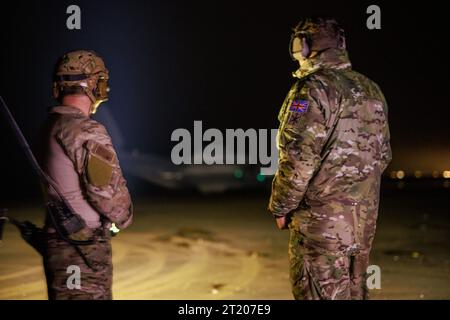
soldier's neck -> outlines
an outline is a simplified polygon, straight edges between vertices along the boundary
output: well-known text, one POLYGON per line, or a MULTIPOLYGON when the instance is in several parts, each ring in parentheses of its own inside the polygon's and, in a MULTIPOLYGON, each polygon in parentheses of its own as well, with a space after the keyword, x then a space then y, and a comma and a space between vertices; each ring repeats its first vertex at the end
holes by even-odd
POLYGON ((86 116, 90 116, 90 113, 92 102, 88 96, 80 94, 75 94, 71 95, 67 95, 63 97, 62 101, 62 105, 71 106, 76 108, 83 112, 86 116))

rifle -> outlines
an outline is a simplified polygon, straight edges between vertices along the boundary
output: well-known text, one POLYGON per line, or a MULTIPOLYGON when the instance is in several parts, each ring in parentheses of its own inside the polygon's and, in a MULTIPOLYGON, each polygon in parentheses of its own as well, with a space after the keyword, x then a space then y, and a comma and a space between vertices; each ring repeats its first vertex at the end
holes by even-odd
POLYGON ((37 251, 43 256, 45 246, 44 243, 43 230, 32 223, 28 221, 20 221, 6 214, 8 210, 6 209, 0 209, 0 243, 2 243, 3 237, 3 231, 4 223, 8 222, 12 224, 18 228, 23 239, 37 251))
MULTIPOLYGON (((35 157, 23 134, 2 97, 0 95, 0 101, 2 106, 1 110, 9 124, 33 169, 38 176, 42 184, 47 188, 52 190, 57 195, 57 201, 47 201, 46 206, 50 219, 58 235, 64 240, 74 245, 89 245, 94 243, 94 239, 84 240, 75 240, 70 238, 70 236, 86 227, 85 222, 75 212, 67 200, 58 189, 56 183, 43 171, 35 157)), ((22 233, 24 231, 36 230, 40 229, 28 221, 20 222, 2 213, 2 224, 6 221, 10 222, 15 225, 21 230, 22 236, 26 240, 27 235, 22 233)))

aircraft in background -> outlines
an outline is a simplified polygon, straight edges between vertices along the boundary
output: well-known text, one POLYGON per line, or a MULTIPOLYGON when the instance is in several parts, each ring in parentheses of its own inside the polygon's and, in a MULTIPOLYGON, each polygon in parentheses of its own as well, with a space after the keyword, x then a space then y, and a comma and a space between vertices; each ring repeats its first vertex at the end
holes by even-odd
POLYGON ((108 108, 103 108, 96 114, 95 118, 105 125, 113 140, 120 160, 121 166, 126 174, 139 178, 158 186, 169 189, 183 189, 187 188, 194 189, 206 194, 215 193, 220 193, 230 190, 248 188, 259 188, 266 187, 270 177, 264 176, 259 174, 259 165, 219 165, 215 164, 211 165, 204 164, 188 165, 175 165, 171 162, 170 158, 148 153, 143 153, 137 150, 129 151, 125 148, 123 136, 111 112, 108 108))

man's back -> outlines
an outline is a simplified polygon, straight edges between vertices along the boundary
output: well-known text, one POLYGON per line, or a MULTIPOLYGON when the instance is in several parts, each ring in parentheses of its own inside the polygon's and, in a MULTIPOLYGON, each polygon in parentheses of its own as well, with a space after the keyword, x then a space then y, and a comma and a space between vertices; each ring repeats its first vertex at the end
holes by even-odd
MULTIPOLYGON (((125 229, 132 221, 132 214, 130 210, 131 202, 130 196, 110 137, 104 126, 89 117, 84 115, 76 108, 69 106, 58 106, 51 109, 49 118, 44 126, 43 135, 43 145, 42 164, 45 171, 59 186, 62 193, 73 208, 83 219, 89 228, 94 229, 100 227, 100 217, 104 216, 110 221, 125 229)), ((50 198, 54 195, 48 190, 50 198)))
POLYGON ((375 234, 381 175, 391 158, 386 102, 378 86, 362 75, 352 70, 346 49, 344 32, 333 18, 309 18, 301 21, 292 31, 290 52, 292 57, 299 62, 300 68, 293 74, 297 79, 287 96, 279 114, 280 126, 278 138, 279 166, 273 181, 269 210, 275 217, 279 228, 290 227, 289 253, 291 270, 290 275, 294 297, 298 299, 363 299, 367 297, 365 277, 372 242, 375 234))
POLYGON ((53 180, 52 186, 47 188, 48 210, 43 247, 43 260, 49 299, 112 299, 112 271, 111 232, 126 228, 132 223, 133 217, 132 203, 111 138, 104 126, 91 118, 101 103, 107 101, 109 89, 108 85, 109 73, 102 58, 92 50, 77 50, 66 53, 59 58, 54 71, 53 96, 60 105, 50 108, 47 120, 43 126, 41 146, 41 165, 46 174, 53 180), (68 272, 74 266, 78 267, 81 285, 74 288, 68 286, 68 272))
MULTIPOLYGON (((84 194, 79 174, 73 160, 68 156, 67 149, 79 144, 78 148, 82 150, 85 139, 83 132, 84 123, 91 120, 87 117, 81 114, 76 108, 65 106, 53 107, 42 129, 41 158, 41 163, 44 170, 48 175, 56 184, 62 194, 67 200, 72 208, 83 218, 89 228, 95 229, 101 226, 99 213, 90 205, 84 194), (71 137, 65 139, 63 145, 60 138, 66 132, 72 132, 71 137)), ((46 190, 50 200, 58 200, 57 196, 52 189, 46 190)))
POLYGON ((311 133, 315 145, 321 149, 316 150, 317 158, 315 172, 307 186, 306 191, 293 219, 293 224, 305 237, 304 242, 312 247, 329 251, 346 252, 355 248, 369 248, 373 240, 378 210, 381 175, 391 158, 387 117, 387 106, 383 95, 377 85, 366 77, 348 68, 342 69, 324 68, 306 78, 303 86, 305 91, 310 93, 310 99, 316 102, 318 110, 322 113, 324 124, 323 131, 315 131, 314 121, 303 129, 311 133))
POLYGON ((326 99, 321 98, 321 103, 328 102, 328 107, 323 105, 328 128, 329 136, 321 152, 321 167, 311 180, 306 195, 306 201, 319 204, 325 204, 334 201, 344 200, 357 202, 372 197, 378 201, 378 191, 381 175, 390 159, 389 132, 387 118, 387 106, 383 94, 375 83, 363 75, 348 68, 343 70, 327 69, 315 73, 305 85, 320 87, 318 91, 326 95, 326 99))

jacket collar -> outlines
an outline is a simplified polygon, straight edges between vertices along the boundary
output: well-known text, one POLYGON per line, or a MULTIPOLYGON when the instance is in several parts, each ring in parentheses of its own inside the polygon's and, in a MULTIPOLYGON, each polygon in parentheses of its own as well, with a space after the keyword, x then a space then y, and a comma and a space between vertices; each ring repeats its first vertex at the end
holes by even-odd
POLYGON ((50 107, 48 111, 49 113, 68 114, 77 115, 85 117, 87 117, 82 111, 75 107, 66 105, 59 105, 61 106, 56 106, 50 107))
POLYGON ((306 66, 303 67, 292 73, 294 78, 302 79, 316 72, 321 69, 335 69, 337 70, 351 68, 351 64, 346 50, 332 48, 324 51, 315 57, 308 59, 306 66))

